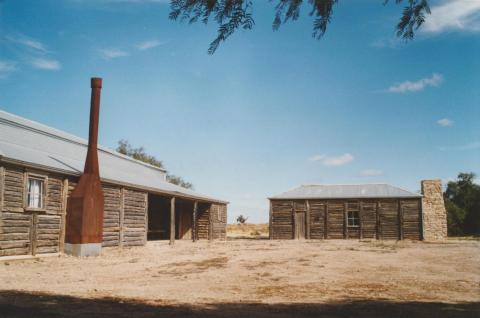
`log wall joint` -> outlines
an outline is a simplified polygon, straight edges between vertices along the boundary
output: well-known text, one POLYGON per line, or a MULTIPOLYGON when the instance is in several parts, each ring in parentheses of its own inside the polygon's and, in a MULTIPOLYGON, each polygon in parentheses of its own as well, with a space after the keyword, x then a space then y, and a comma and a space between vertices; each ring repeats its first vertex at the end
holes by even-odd
POLYGON ((59 248, 59 252, 63 253, 64 251, 65 242, 66 224, 66 216, 67 212, 68 194, 69 182, 68 178, 64 178, 62 184, 62 199, 61 197, 62 204, 62 208, 60 226, 59 248))
POLYGON ((194 243, 197 239, 197 223, 198 205, 198 201, 195 201, 193 207, 192 226, 192 240, 194 243))
POLYGON ((170 240, 169 244, 172 245, 174 244, 175 240, 175 197, 172 197, 170 201, 170 240))
POLYGON ((120 196, 119 201, 120 205, 119 210, 119 246, 123 248, 124 242, 124 234, 125 230, 124 226, 125 210, 125 188, 122 187, 120 190, 120 196))
POLYGON ((311 216, 310 201, 308 200, 306 200, 306 234, 306 239, 310 239, 310 231, 311 233, 310 226, 310 214, 311 216))

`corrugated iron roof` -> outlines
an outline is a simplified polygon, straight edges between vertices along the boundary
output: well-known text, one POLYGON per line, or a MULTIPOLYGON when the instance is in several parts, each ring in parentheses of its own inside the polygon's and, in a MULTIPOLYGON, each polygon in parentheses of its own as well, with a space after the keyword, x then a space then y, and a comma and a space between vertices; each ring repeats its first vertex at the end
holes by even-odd
POLYGON ((315 184, 313 185, 302 185, 300 186, 285 192, 271 197, 268 199, 330 199, 363 198, 418 198, 422 195, 412 192, 387 184, 355 184, 337 185, 315 184))
MULTIPOLYGON (((70 175, 80 175, 83 171, 88 142, 84 139, 33 121, 0 110, 0 160, 16 162, 23 164, 56 171, 70 175)), ((107 148, 99 146, 98 151, 101 177, 104 181, 123 184, 156 192, 212 202, 227 203, 226 201, 216 199, 170 183, 165 180, 165 170, 153 166, 134 159, 107 148)))

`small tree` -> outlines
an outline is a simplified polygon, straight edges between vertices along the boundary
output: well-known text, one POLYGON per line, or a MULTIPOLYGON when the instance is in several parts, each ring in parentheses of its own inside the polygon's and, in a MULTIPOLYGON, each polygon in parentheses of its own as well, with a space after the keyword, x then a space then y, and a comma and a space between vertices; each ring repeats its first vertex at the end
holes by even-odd
MULTIPOLYGON (((121 139, 123 140, 118 141, 117 152, 126 155, 135 159, 152 165, 160 168, 165 169, 162 161, 158 160, 155 156, 147 154, 144 147, 140 147, 136 148, 132 147, 127 140, 121 139)), ((185 181, 182 177, 170 174, 167 174, 166 178, 168 182, 188 189, 192 189, 194 188, 192 183, 185 181)))
POLYGON ((240 224, 245 224, 248 219, 248 217, 244 217, 243 215, 239 215, 236 219, 237 223, 240 224))
POLYGON ((462 234, 476 235, 480 235, 480 186, 474 182, 476 175, 473 173, 459 173, 456 181, 450 181, 444 193, 445 204, 448 215, 448 232, 452 235, 464 235, 462 234))

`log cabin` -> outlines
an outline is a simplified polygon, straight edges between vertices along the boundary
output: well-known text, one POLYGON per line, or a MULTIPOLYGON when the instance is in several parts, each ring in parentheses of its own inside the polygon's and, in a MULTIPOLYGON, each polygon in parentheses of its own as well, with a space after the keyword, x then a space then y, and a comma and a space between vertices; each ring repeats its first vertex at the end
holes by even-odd
MULTIPOLYGON (((47 126, 0 110, 0 256, 33 255, 64 252, 65 241, 67 202, 83 171, 88 144, 86 140, 47 126)), ((99 145, 98 149, 101 183, 104 197, 103 230, 102 246, 142 246, 149 240, 179 240, 218 239, 222 240, 226 239, 227 202, 166 182, 166 170, 136 160, 99 145)))
POLYGON ((440 180, 423 180, 422 185, 423 196, 388 184, 330 185, 303 185, 283 193, 270 197, 270 210, 269 227, 271 239, 387 239, 400 240, 404 239, 419 240, 426 238, 444 239, 446 235, 446 213, 443 200, 440 180))

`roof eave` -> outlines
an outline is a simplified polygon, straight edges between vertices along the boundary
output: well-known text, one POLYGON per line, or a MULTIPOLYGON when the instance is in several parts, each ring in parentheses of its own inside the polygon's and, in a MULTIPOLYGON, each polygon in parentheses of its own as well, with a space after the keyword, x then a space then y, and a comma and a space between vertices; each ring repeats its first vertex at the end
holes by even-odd
MULTIPOLYGON (((147 187, 139 185, 109 179, 105 178, 101 178, 101 181, 111 184, 116 185, 142 190, 156 194, 162 195, 175 196, 175 197, 193 200, 201 202, 225 204, 229 204, 229 202, 227 201, 210 198, 203 198, 199 196, 190 195, 174 191, 161 190, 156 188, 147 187)), ((19 165, 35 169, 61 174, 68 176, 75 177, 79 177, 82 173, 76 173, 68 170, 60 169, 42 165, 14 159, 5 157, 0 155, 0 161, 8 164, 19 165)))

